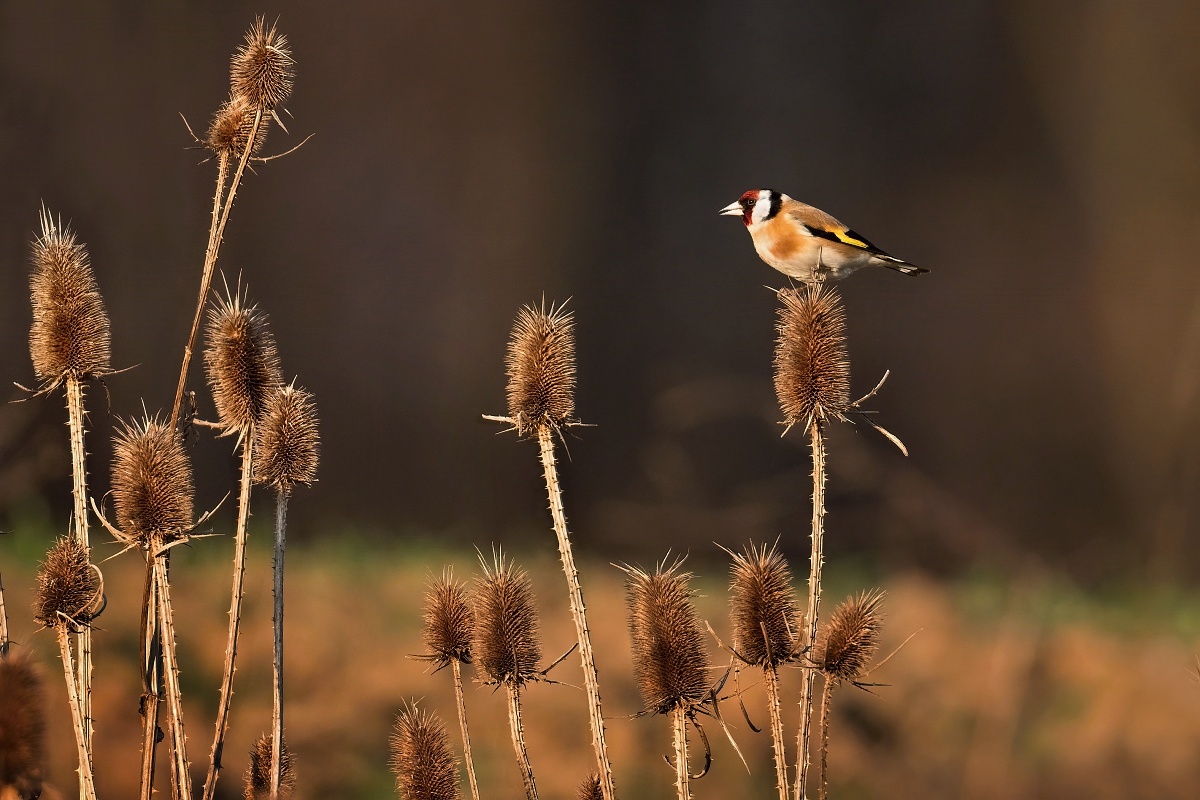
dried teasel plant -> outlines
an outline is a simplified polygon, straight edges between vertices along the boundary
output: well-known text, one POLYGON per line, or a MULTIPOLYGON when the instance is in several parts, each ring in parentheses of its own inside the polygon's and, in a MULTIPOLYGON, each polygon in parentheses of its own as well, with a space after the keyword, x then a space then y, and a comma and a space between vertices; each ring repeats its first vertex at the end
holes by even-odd
POLYGON ((218 158, 227 160, 238 158, 248 149, 251 158, 260 153, 265 144, 269 127, 264 124, 255 125, 258 118, 257 109, 244 95, 232 94, 218 109, 211 122, 204 141, 205 146, 218 158))
MULTIPOLYGON (((274 543, 273 595, 274 661, 272 742, 283 742, 283 630, 284 608, 284 567, 287 507, 292 487, 299 483, 311 484, 315 480, 319 456, 319 434, 315 403, 312 394, 293 384, 276 388, 268 397, 261 418, 255 427, 253 478, 255 482, 271 485, 276 489, 276 519, 274 543)), ((273 794, 277 794, 283 768, 281 751, 276 748, 271 761, 273 794)))
MULTIPOLYGON (((838 292, 821 282, 778 292, 781 303, 778 313, 774 384, 784 418, 785 432, 800 423, 810 438, 813 466, 813 488, 810 567, 805 629, 800 643, 803 649, 810 649, 816 641, 821 591, 825 510, 824 501, 826 474, 825 427, 830 420, 847 421, 852 417, 863 420, 884 435, 907 456, 907 452, 900 440, 877 424, 861 406, 864 402, 875 395, 888 377, 887 372, 871 392, 853 403, 849 399, 849 363, 845 341, 845 313, 838 292)), ((795 797, 803 800, 810 758, 809 750, 815 671, 807 669, 801 695, 795 797)))
POLYGON ((245 97, 254 108, 269 112, 283 104, 292 93, 295 76, 295 63, 285 35, 279 34, 275 25, 267 25, 264 18, 259 17, 246 34, 244 43, 233 56, 230 69, 231 87, 234 95, 245 97))
POLYGON ((473 760, 461 675, 461 665, 472 663, 472 643, 475 627, 475 619, 465 583, 456 579, 451 568, 446 567, 440 577, 432 582, 426 594, 423 618, 423 639, 427 653, 417 658, 431 662, 439 670, 450 665, 455 690, 456 704, 464 750, 464 759, 473 800, 480 800, 473 760))
POLYGON ((882 626, 882 604, 887 594, 878 588, 850 598, 837 607, 826 623, 822 625, 810 659, 824 679, 820 716, 821 731, 820 752, 820 798, 827 798, 827 758, 832 691, 838 684, 846 682, 861 688, 867 685, 862 682, 878 649, 879 637, 882 626))
POLYGON ((789 565, 775 544, 756 546, 750 542, 740 554, 728 551, 732 559, 730 590, 730 609, 734 657, 746 664, 762 669, 766 687, 776 767, 777 786, 781 800, 788 799, 787 764, 782 722, 778 672, 779 666, 799 660, 802 652, 797 640, 801 630, 798 605, 789 565))
POLYGON ((576 367, 573 317, 564 304, 547 308, 544 299, 540 307, 531 305, 520 308, 511 333, 506 356, 508 417, 485 415, 485 419, 507 423, 521 436, 534 436, 537 440, 553 525, 556 534, 581 661, 595 758, 605 800, 615 800, 615 787, 606 742, 598 678, 583 594, 573 555, 557 470, 554 441, 563 428, 582 424, 576 420, 574 399, 576 367))
MULTIPOLYGON (((19 798, 36 798, 42 794, 45 735, 44 702, 40 677, 31 659, 7 653, 7 639, 0 635, 0 796, 6 796, 6 786, 19 798)), ((0 616, 4 612, 0 604, 0 616)))
POLYGON ((707 737, 696 718, 697 714, 716 714, 716 690, 709 681, 710 664, 690 588, 691 573, 682 571, 682 558, 668 564, 664 559, 652 573, 627 565, 620 567, 625 573, 634 676, 644 707, 642 713, 670 715, 672 721, 677 795, 680 800, 690 798, 689 779, 706 775, 711 758, 707 737), (689 773, 687 749, 687 725, 690 721, 705 744, 705 766, 696 776, 689 773))
MULTIPOLYGON (((30 333, 30 352, 35 374, 41 383, 40 393, 50 392, 60 385, 65 386, 73 486, 73 536, 86 548, 90 548, 86 468, 84 382, 111 373, 111 333, 109 320, 86 249, 70 229, 43 207, 40 216, 41 234, 33 241, 30 286, 32 321, 30 333)), ((90 758, 92 747, 91 692, 92 670, 91 628, 84 626, 77 632, 78 658, 78 683, 86 748, 90 758)))
POLYGON ((602 800, 603 797, 600 779, 598 775, 590 775, 582 781, 577 790, 577 796, 578 800, 602 800))
POLYGON ((438 716, 419 708, 413 702, 401 708, 394 725, 389 741, 391 768, 395 777, 398 796, 403 800, 456 800, 460 797, 457 766, 445 727, 438 716))
POLYGON ((270 800, 274 798, 285 800, 293 796, 296 782, 293 757, 284 740, 277 752, 271 736, 263 734, 255 743, 250 753, 250 759, 244 777, 244 800, 270 800), (278 752, 279 776, 276 782, 273 770, 274 754, 278 752))
MULTIPOLYGON (((213 740, 203 794, 204 800, 212 800, 221 767, 221 757, 231 701, 241 614, 255 445, 258 440, 256 425, 263 419, 269 403, 283 385, 278 350, 264 314, 248 302, 240 286, 231 293, 226 286, 226 295, 215 300, 209 315, 204 356, 208 379, 219 418, 219 425, 227 434, 238 433, 242 457, 237 512, 237 523, 226 653, 213 740)), ((311 425, 315 431, 315 416, 311 425)))
POLYGON ((112 486, 117 525, 99 518, 124 547, 141 549, 146 560, 146 576, 141 614, 140 654, 143 686, 141 709, 143 717, 143 744, 141 774, 141 797, 149 800, 153 784, 160 683, 165 690, 171 736, 173 790, 175 798, 190 796, 190 781, 179 679, 168 568, 169 549, 187 540, 188 533, 205 519, 193 523, 194 490, 191 466, 182 442, 168 422, 149 416, 121 423, 115 434, 112 467, 112 486))
POLYGON ((103 581, 98 568, 90 562, 88 549, 73 538, 64 537, 57 540, 48 552, 37 573, 33 614, 36 622, 57 632, 76 740, 82 795, 86 800, 96 800, 92 762, 87 746, 74 656, 69 635, 86 626, 104 607, 103 581))

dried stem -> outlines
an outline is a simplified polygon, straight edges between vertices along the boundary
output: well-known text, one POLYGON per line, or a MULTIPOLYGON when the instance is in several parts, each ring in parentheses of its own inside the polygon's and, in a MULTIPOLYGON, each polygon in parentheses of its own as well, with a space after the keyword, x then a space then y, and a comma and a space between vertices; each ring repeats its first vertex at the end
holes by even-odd
POLYGON ((9 641, 8 621, 5 608, 2 576, 0 576, 0 658, 8 657, 9 641))
POLYGON ((74 660, 72 656, 68 630, 64 620, 55 626, 58 638, 68 692, 68 698, 74 726, 78 753, 81 784, 81 797, 85 800, 96 800, 91 761, 87 752, 83 726, 83 722, 76 682, 74 660))
POLYGON ((553 522, 558 541, 563 570, 567 580, 571 611, 575 625, 588 701, 593 743, 604 800, 615 800, 615 789, 606 743, 597 671, 586 616, 583 594, 574 562, 556 468, 553 439, 553 429, 548 423, 538 427, 538 440, 553 522))
POLYGON ((672 710, 673 734, 675 756, 674 763, 676 774, 676 780, 677 800, 690 800, 689 772, 687 752, 686 727, 687 721, 685 704, 679 704, 672 710))
POLYGON ((288 488, 280 488, 277 494, 277 505, 275 539, 274 580, 274 669, 272 747, 271 760, 271 798, 278 798, 281 778, 283 730, 283 626, 284 604, 284 570, 286 515, 289 496, 288 488))
POLYGON ((173 618, 165 554, 152 554, 155 586, 162 653, 162 675, 168 710, 168 719, 171 737, 173 787, 177 800, 189 800, 191 793, 190 767, 187 757, 178 662, 176 652, 173 618))
POLYGON ((228 722, 239 630, 245 568, 247 531, 252 473, 253 423, 242 434, 242 446, 243 454, 231 596, 227 644, 214 737, 202 800, 212 800, 215 794, 216 782, 222 765, 221 761, 225 734, 228 722))
POLYGON ((777 667, 768 664, 763 670, 766 688, 777 777, 777 783, 780 800, 789 800, 789 790, 787 776, 787 766, 781 709, 780 693, 777 667))
POLYGON ((534 776, 525 745, 521 715, 520 700, 520 688, 511 681, 505 681, 508 698, 508 707, 510 727, 514 749, 521 772, 527 800, 539 800, 534 776))
MULTIPOLYGON (((140 712, 143 718, 143 730, 140 800, 152 800, 155 766, 156 749, 159 738, 158 715, 161 698, 161 656, 159 646, 159 631, 157 625, 157 594, 155 586, 154 569, 155 558, 148 554, 142 612, 142 627, 140 647, 140 656, 143 673, 143 689, 140 712)), ((161 557, 165 559, 169 556, 165 554, 161 557)))
MULTIPOLYGON (((810 652, 815 643, 821 590, 821 574, 823 562, 823 554, 825 471, 825 446, 821 421, 814 417, 810 424, 813 470, 812 547, 810 561, 809 589, 806 622, 807 626, 803 643, 810 652)), ((805 800, 805 785, 810 759, 809 749, 815 669, 805 668, 800 707, 800 725, 798 737, 797 775, 794 793, 796 800, 805 800)))
MULTIPOLYGON (((87 505, 86 470, 84 443, 84 408, 82 382, 79 376, 72 373, 67 375, 65 382, 72 463, 75 538, 86 549, 90 549, 87 505)), ((92 663, 92 633, 90 627, 83 625, 77 633, 79 657, 76 677, 78 689, 85 747, 90 759, 92 752, 92 726, 91 703, 92 663)), ((81 775, 81 793, 83 788, 81 775)))
POLYGON ((820 733, 819 766, 820 773, 819 788, 819 794, 820 800, 826 800, 828 784, 827 771, 827 756, 829 736, 829 728, 832 691, 837 681, 828 675, 824 675, 821 701, 820 718, 820 733))
POLYGON ((451 659, 451 663, 457 708, 464 748, 464 758, 473 800, 479 800, 478 787, 473 762, 472 752, 466 714, 461 674, 461 667, 458 659, 451 659))

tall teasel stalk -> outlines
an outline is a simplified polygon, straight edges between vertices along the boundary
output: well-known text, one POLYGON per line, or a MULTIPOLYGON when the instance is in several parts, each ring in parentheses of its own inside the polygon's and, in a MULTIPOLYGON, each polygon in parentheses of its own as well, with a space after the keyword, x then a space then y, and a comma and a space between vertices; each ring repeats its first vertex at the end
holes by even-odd
POLYGON ((652 573, 630 566, 622 567, 627 576, 626 584, 634 675, 644 707, 643 713, 670 715, 673 730, 675 782, 678 800, 691 798, 689 779, 705 774, 711 755, 706 748, 706 765, 697 776, 690 776, 687 749, 687 726, 689 722, 704 736, 696 718, 714 698, 708 675, 710 665, 694 604, 690 585, 691 573, 681 571, 682 559, 668 565, 662 561, 652 573))
POLYGON ((11 654, 4 600, 3 587, 0 583, 0 722, 0 787, 11 786, 19 798, 39 797, 42 793, 45 730, 44 701, 40 679, 31 659, 11 654))
POLYGON ((124 423, 116 432, 112 465, 112 485, 117 525, 109 527, 115 538, 128 548, 138 548, 145 556, 147 568, 142 614, 141 667, 143 671, 143 710, 146 726, 143 743, 140 797, 149 798, 153 792, 155 744, 159 678, 165 688, 172 755, 173 796, 181 800, 191 797, 190 769, 187 753, 167 566, 169 549, 186 541, 193 526, 193 483, 191 467, 181 441, 165 420, 149 417, 124 423), (161 650, 162 673, 158 672, 161 650))
POLYGON ((511 334, 506 358, 508 417, 485 417, 511 424, 520 436, 533 436, 537 438, 552 519, 568 589, 569 604, 575 625, 588 704, 589 716, 598 774, 605 800, 616 800, 611 765, 607 750, 598 679, 582 590, 574 561, 556 465, 554 441, 564 427, 579 424, 575 417, 574 393, 576 370, 573 317, 562 305, 546 309, 544 303, 539 307, 525 306, 519 312, 511 334))
POLYGON ((820 800, 826 799, 828 782, 827 757, 832 691, 841 683, 846 682, 861 687, 866 686, 862 682, 877 651, 879 636, 882 626, 882 605, 886 593, 876 588, 848 599, 835 609, 829 620, 821 628, 810 660, 823 675, 823 686, 820 715, 821 733, 819 752, 820 779, 819 784, 820 800))
POLYGON ((458 770, 445 726, 437 715, 419 708, 413 702, 402 707, 395 722, 389 739, 390 763, 395 779, 398 796, 402 800, 460 800, 458 770))
POLYGON ((253 306, 246 305, 246 299, 240 289, 216 300, 210 311, 206 334, 207 344, 204 355, 208 378, 222 429, 226 435, 238 434, 242 456, 227 646, 212 748, 203 793, 204 800, 211 800, 215 793, 222 757, 224 737, 227 728, 240 626, 246 554, 247 528, 253 471, 256 424, 262 419, 270 398, 278 392, 283 384, 276 342, 267 325, 266 315, 253 306))
POLYGON ((730 553, 733 559, 730 589, 731 618, 734 656, 748 665, 762 669, 766 688, 776 768, 776 778, 780 800, 788 800, 787 762, 783 731, 778 671, 781 665, 793 662, 801 658, 796 638, 800 631, 798 605, 788 564, 775 545, 756 546, 751 543, 740 553, 730 553))
POLYGON ((293 385, 279 387, 269 395, 262 417, 255 429, 253 477, 255 482, 272 486, 276 489, 277 503, 274 544, 273 619, 274 630, 273 691, 273 719, 271 736, 267 737, 271 745, 269 797, 276 798, 282 796, 280 788, 284 777, 283 679, 284 564, 287 508, 291 489, 298 483, 310 485, 315 479, 319 455, 319 436, 316 409, 312 394, 293 385))
MULTIPOLYGON (((109 319, 93 273, 86 247, 76 240, 75 234, 43 208, 40 218, 41 232, 32 247, 31 299, 33 318, 30 334, 30 351, 35 373, 41 384, 40 392, 49 392, 61 385, 65 388, 70 442, 73 488, 73 537, 90 557, 86 459, 84 440, 85 417, 83 383, 110 372, 111 336, 109 319)), ((85 751, 91 758, 93 730, 91 708, 92 656, 91 628, 85 624, 75 627, 79 655, 76 680, 82 718, 85 751)))
POLYGON ((250 753, 250 759, 244 777, 244 800, 269 800, 273 798, 285 799, 293 797, 296 781, 292 755, 284 742, 281 748, 274 747, 274 741, 271 735, 263 734, 256 742, 250 753))
POLYGON ((475 773, 461 677, 461 665, 472 663, 472 639, 475 627, 474 611, 471 607, 465 584, 455 578, 451 569, 447 566, 440 577, 431 584, 425 598, 423 638, 427 653, 418 657, 432 663, 436 671, 451 666, 458 715, 463 743, 465 764, 473 800, 479 800, 479 792, 475 773))
MULTIPOLYGON (((872 392, 851 403, 849 389, 849 363, 845 338, 846 318, 838 292, 820 282, 778 292, 781 303, 778 313, 774 384, 784 417, 785 433, 798 423, 808 434, 811 444, 813 471, 810 567, 805 629, 799 643, 801 652, 812 651, 817 635, 823 561, 826 468, 825 428, 830 420, 848 421, 851 415, 865 421, 888 438, 907 456, 906 450, 900 440, 875 423, 861 408, 861 404, 874 395, 886 380, 887 373, 872 392)), ((810 757, 811 724, 815 671, 809 667, 805 672, 800 704, 796 781, 794 792, 796 800, 804 800, 810 757)))
POLYGON ((70 635, 89 623, 103 607, 103 582, 98 569, 90 563, 88 548, 73 538, 63 536, 52 546, 38 572, 33 616, 39 624, 56 632, 60 649, 76 741, 82 791, 80 796, 86 800, 95 800, 96 796, 91 759, 87 747, 81 698, 78 691, 77 676, 70 635))
POLYGON ((531 582, 527 574, 498 552, 490 564, 480 556, 483 574, 476 579, 474 598, 475 631, 473 650, 477 664, 489 683, 502 685, 507 692, 510 732, 527 799, 537 800, 538 796, 535 779, 526 748, 521 714, 520 693, 527 683, 544 678, 547 671, 538 669, 541 652, 538 619, 531 582))
POLYGON ((259 17, 247 33, 243 46, 233 55, 230 68, 230 95, 214 115, 204 143, 216 156, 218 169, 209 231, 196 310, 185 348, 171 415, 171 426, 177 424, 194 347, 227 223, 241 179, 250 160, 260 152, 265 143, 270 117, 278 121, 275 111, 291 94, 294 83, 294 60, 285 37, 259 17), (231 180, 229 176, 230 165, 237 165, 231 180))

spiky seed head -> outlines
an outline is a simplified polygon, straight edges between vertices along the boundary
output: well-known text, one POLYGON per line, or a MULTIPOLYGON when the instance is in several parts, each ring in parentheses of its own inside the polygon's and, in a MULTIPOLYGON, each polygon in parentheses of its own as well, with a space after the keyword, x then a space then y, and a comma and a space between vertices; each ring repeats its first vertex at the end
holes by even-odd
POLYGON ((263 415, 255 429, 254 467, 253 474, 255 482, 274 486, 281 491, 286 491, 298 483, 311 484, 316 478, 320 440, 315 402, 312 394, 291 384, 279 387, 268 396, 263 415))
POLYGON ((448 566, 439 578, 432 583, 425 597, 423 640, 429 653, 428 658, 440 667, 454 660, 464 663, 472 663, 471 645, 475 626, 474 614, 468 599, 465 583, 458 581, 448 566))
POLYGON ((193 483, 191 466, 181 440, 166 422, 156 417, 147 416, 142 419, 122 422, 115 435, 112 468, 112 487, 118 527, 124 544, 133 544, 145 549, 178 538, 193 525, 193 483))
POLYGON ((627 575, 626 587, 635 681, 646 709, 662 715, 682 704, 702 702, 710 691, 708 675, 709 663, 700 626, 692 600, 693 594, 690 588, 691 573, 681 571, 682 559, 667 566, 663 561, 652 574, 635 567, 624 567, 627 575))
POLYGON ((849 598, 835 609, 827 622, 820 628, 814 648, 812 660, 820 671, 831 679, 852 682, 863 677, 878 648, 878 641, 882 625, 882 604, 886 594, 883 590, 874 589, 849 598))
POLYGON ((473 646, 473 654, 476 662, 490 681, 520 686, 537 676, 541 650, 538 619, 531 581, 526 573, 504 557, 502 553, 497 553, 490 565, 481 558, 484 573, 476 579, 474 597, 475 632, 473 646))
POLYGON ((508 413, 522 436, 545 425, 555 428, 574 422, 574 395, 576 372, 573 316, 561 306, 551 306, 547 312, 544 303, 541 307, 527 306, 521 308, 514 323, 506 357, 508 413))
POLYGON ((390 764, 395 777, 398 794, 401 800, 457 800, 460 796, 457 761, 454 755, 445 726, 437 715, 407 704, 399 712, 389 739, 391 755, 390 764))
POLYGON ((275 340, 267 325, 267 316, 252 305, 248 306, 240 292, 236 291, 225 297, 218 296, 209 312, 206 334, 207 344, 204 355, 207 375, 221 423, 227 430, 244 432, 263 415, 269 398, 283 383, 279 358, 275 340))
MULTIPOLYGON (((245 151, 254 127, 256 110, 244 95, 232 95, 220 107, 214 116, 209 128, 205 144, 214 154, 234 159, 240 158, 245 151)), ((250 157, 257 155, 264 146, 269 126, 266 119, 261 119, 251 147, 250 157)))
POLYGON ((796 649, 795 635, 799 630, 799 610, 790 570, 786 560, 775 545, 756 546, 751 542, 739 553, 733 554, 730 590, 731 619, 735 650, 751 664, 763 667, 776 667, 792 658, 796 649))
POLYGON ((587 777, 579 786, 577 792, 577 796, 578 800, 603 800, 603 795, 599 776, 594 774, 587 777))
POLYGON ((72 538, 63 536, 53 544, 37 572, 34 608, 34 619, 45 627, 67 626, 71 631, 87 625, 102 606, 103 589, 98 573, 90 563, 89 549, 72 538))
MULTIPOLYGON (((244 776, 244 800, 268 800, 271 796, 271 777, 273 736, 264 733, 256 742, 250 753, 250 760, 244 776)), ((293 796, 295 785, 295 775, 292 755, 284 737, 280 755, 280 777, 278 797, 282 800, 293 796)))
POLYGON ((278 33, 273 23, 269 28, 260 16, 245 35, 245 43, 234 55, 231 62, 231 94, 245 97, 253 108, 269 111, 281 105, 292 93, 295 75, 295 63, 288 45, 286 36, 278 33))
POLYGON ((787 425, 806 424, 811 420, 840 419, 850 406, 849 383, 849 365, 845 336, 846 319, 844 309, 837 291, 820 284, 782 290, 779 295, 782 304, 778 311, 777 338, 775 356, 775 390, 787 425))
POLYGON ((45 721, 41 682, 32 662, 27 657, 0 657, 0 787, 9 786, 15 789, 17 798, 36 798, 41 794, 43 773, 45 721))
POLYGON ((42 382, 57 383, 70 376, 85 379, 110 372, 111 336, 109 319, 84 245, 76 240, 74 232, 43 210, 41 217, 41 235, 33 242, 30 285, 33 319, 30 334, 30 351, 35 373, 42 382))

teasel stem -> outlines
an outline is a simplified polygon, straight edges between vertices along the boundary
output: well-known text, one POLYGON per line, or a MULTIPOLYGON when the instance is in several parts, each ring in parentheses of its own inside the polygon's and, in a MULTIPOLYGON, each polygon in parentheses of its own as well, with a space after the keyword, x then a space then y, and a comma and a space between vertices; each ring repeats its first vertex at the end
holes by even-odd
POLYGON ((511 734, 514 748, 521 773, 527 800, 538 800, 538 795, 534 775, 527 751, 524 739, 520 702, 520 687, 510 680, 505 682, 508 699, 508 710, 511 734))
POLYGON ((451 663, 457 708, 464 748, 464 759, 473 800, 479 800, 479 794, 476 776, 473 763, 473 759, 462 683, 460 662, 456 659, 452 659, 451 663))
POLYGON ((777 777, 777 784, 780 800, 788 800, 789 792, 787 773, 787 765, 781 709, 780 695, 777 668, 773 666, 764 666, 763 671, 766 688, 777 777))
POLYGON ((672 710, 673 733, 675 756, 676 786, 678 800, 690 800, 689 770, 687 753, 686 726, 687 722, 686 713, 686 706, 679 704, 672 710))
MULTIPOLYGON (((806 620, 807 624, 803 644, 810 651, 815 643, 821 591, 821 574, 823 562, 824 506, 825 480, 825 444, 821 421, 814 415, 809 428, 811 442, 813 469, 813 487, 811 535, 812 541, 807 611, 806 620)), ((797 800, 806 800, 805 788, 810 759, 809 747, 811 728, 812 704, 816 670, 805 667, 800 705, 800 724, 798 737, 797 774, 794 795, 797 800)))
POLYGON ((575 625, 588 701, 591 729, 601 787, 605 800, 615 800, 615 789, 606 743, 598 680, 583 595, 571 547, 556 466, 552 426, 543 423, 538 429, 538 440, 553 522, 557 538, 564 573, 567 579, 571 612, 575 625))
POLYGON ((250 423, 242 433, 242 469, 238 508, 238 514, 227 644, 214 737, 202 800, 213 800, 219 771, 223 768, 221 761, 225 734, 227 729, 239 631, 246 556, 247 527, 251 486, 254 424, 250 423))
POLYGON ((189 800, 191 793, 190 767, 187 757, 178 662, 176 652, 173 618, 165 554, 153 555, 154 578, 162 652, 162 676, 165 689, 171 738, 173 786, 177 800, 189 800))
POLYGON ((277 493, 274 572, 274 667, 272 747, 270 797, 278 798, 282 771, 283 713, 283 638, 285 538, 287 505, 290 493, 286 488, 280 488, 277 493))
POLYGON ((87 751, 81 706, 76 679, 76 669, 71 651, 71 646, 66 621, 55 625, 63 664, 78 753, 81 795, 84 800, 97 800, 90 757, 87 751))
MULTIPOLYGON (((73 491, 76 540, 90 551, 87 501, 85 452, 84 447, 84 410, 82 381, 78 375, 71 373, 66 376, 65 382, 72 463, 73 491)), ((77 633, 77 644, 79 653, 77 680, 85 746, 90 759, 92 749, 91 685, 92 681, 92 636, 90 626, 82 626, 77 633)))
POLYGON ((821 699, 820 722, 819 771, 820 769, 819 792, 820 800, 826 800, 827 796, 828 782, 827 757, 829 737, 829 725, 831 706, 831 697, 836 681, 828 675, 824 675, 821 699))
POLYGON ((161 699, 161 670, 160 635, 157 619, 157 596, 154 566, 157 558, 147 553, 146 575, 142 611, 142 625, 140 654, 143 673, 143 691, 141 701, 141 713, 143 720, 142 758, 139 800, 152 800, 157 744, 159 740, 158 716, 161 699))
POLYGON ((262 109, 255 111, 255 119, 226 197, 222 205, 222 190, 228 170, 228 157, 226 153, 220 156, 217 187, 214 199, 213 218, 202 274, 202 280, 195 315, 184 353, 180 376, 173 404, 170 425, 174 430, 178 423, 179 413, 193 350, 206 303, 225 228, 238 187, 254 146, 262 120, 262 109), (221 210, 219 221, 217 211, 219 206, 221 210))

